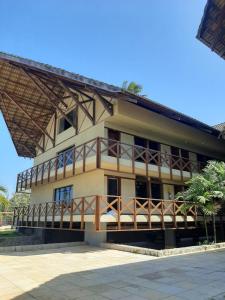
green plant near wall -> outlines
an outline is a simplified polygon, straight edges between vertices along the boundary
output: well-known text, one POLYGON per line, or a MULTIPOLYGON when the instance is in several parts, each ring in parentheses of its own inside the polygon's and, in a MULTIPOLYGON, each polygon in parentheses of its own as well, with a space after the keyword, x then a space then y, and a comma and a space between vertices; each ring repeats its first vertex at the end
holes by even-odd
POLYGON ((222 210, 225 202, 225 163, 216 161, 209 161, 207 165, 203 170, 202 173, 195 176, 186 183, 188 187, 186 191, 177 194, 176 197, 177 200, 183 200, 187 201, 186 205, 184 206, 184 210, 188 210, 190 206, 194 203, 196 204, 198 209, 202 212, 204 219, 204 223, 207 240, 209 243, 207 219, 207 216, 211 216, 213 221, 213 228, 214 242, 218 241, 217 240, 216 231, 216 216, 218 211, 222 210))

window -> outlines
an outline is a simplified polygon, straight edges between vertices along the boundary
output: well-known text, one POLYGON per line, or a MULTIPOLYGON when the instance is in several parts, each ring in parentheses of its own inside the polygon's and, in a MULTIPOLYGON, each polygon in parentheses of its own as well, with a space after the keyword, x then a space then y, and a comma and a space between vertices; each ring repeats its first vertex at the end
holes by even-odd
POLYGON ((202 168, 204 168, 207 164, 207 163, 210 159, 210 157, 200 154, 197 154, 198 163, 199 161, 202 168))
POLYGON ((150 139, 149 144, 149 149, 157 151, 160 151, 160 143, 159 142, 151 141, 150 139))
POLYGON ((72 185, 70 186, 61 187, 56 189, 55 188, 54 195, 54 201, 57 203, 61 203, 66 202, 66 203, 70 202, 73 198, 73 187, 72 185))
POLYGON ((62 168, 64 165, 64 159, 65 161, 65 165, 69 165, 73 163, 73 154, 74 146, 71 147, 66 149, 65 149, 62 151, 58 152, 58 168, 62 168))
POLYGON ((151 185, 151 198, 154 199, 159 199, 163 198, 161 196, 162 194, 161 189, 161 185, 160 183, 156 183, 152 182, 151 185))
POLYGON ((171 147, 171 154, 175 156, 180 156, 180 150, 179 152, 180 149, 176 147, 172 146, 171 147))
POLYGON ((149 196, 148 181, 146 177, 138 176, 137 175, 135 183, 136 195, 137 198, 148 198, 149 196))
MULTIPOLYGON (((64 117, 62 117, 59 121, 59 126, 58 133, 60 133, 68 129, 73 126, 67 121, 68 120, 64 117)), ((66 116, 75 126, 76 122, 76 111, 75 109, 66 114, 66 116)))
POLYGON ((174 194, 176 197, 177 193, 179 193, 184 191, 184 186, 182 185, 174 185, 174 194))
MULTIPOLYGON (((107 180, 108 198, 108 203, 110 203, 114 201, 117 197, 115 197, 120 195, 121 182, 120 184, 120 178, 116 177, 108 177, 107 180)), ((113 206, 116 210, 118 206, 117 203, 114 203, 113 206)), ((108 209, 108 211, 110 210, 112 209, 108 209)))
POLYGON ((120 152, 120 144, 117 143, 117 141, 120 142, 120 132, 112 129, 108 129, 108 140, 109 138, 108 147, 109 145, 108 155, 111 156, 115 157, 119 156, 120 152))
POLYGON ((182 167, 184 171, 190 171, 190 167, 188 166, 189 156, 189 152, 187 150, 181 149, 180 152, 181 152, 182 162, 182 167))
POLYGON ((136 161, 143 162, 145 161, 146 157, 146 153, 143 153, 144 149, 142 148, 147 148, 147 140, 143 138, 139 137, 134 136, 136 137, 134 137, 134 142, 136 147, 135 147, 135 151, 136 161))

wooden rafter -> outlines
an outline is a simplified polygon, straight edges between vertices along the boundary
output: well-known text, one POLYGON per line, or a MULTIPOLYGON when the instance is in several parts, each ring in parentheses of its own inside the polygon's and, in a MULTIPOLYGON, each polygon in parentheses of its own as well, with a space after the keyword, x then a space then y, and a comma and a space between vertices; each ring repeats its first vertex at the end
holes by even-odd
MULTIPOLYGON (((10 92, 10 95, 13 97, 15 97, 20 100, 20 104, 28 105, 28 106, 39 109, 40 109, 42 112, 44 108, 45 110, 49 111, 49 113, 53 114, 54 112, 53 110, 46 106, 42 105, 39 104, 32 101, 32 103, 29 99, 25 99, 25 98, 18 95, 14 93, 10 92)), ((3 89, 2 91, 8 93, 6 92, 8 91, 3 89)))
POLYGON ((23 143, 24 144, 20 144, 18 145, 24 148, 29 152, 32 157, 34 157, 34 153, 30 150, 28 146, 27 146, 23 143))
POLYGON ((58 82, 70 96, 73 100, 80 108, 90 120, 92 123, 93 125, 94 123, 94 119, 92 115, 91 117, 91 115, 87 109, 79 100, 79 96, 71 91, 69 87, 64 83, 60 80, 58 78, 58 82))
POLYGON ((23 128, 14 121, 16 120, 12 120, 13 125, 22 133, 26 135, 32 142, 33 143, 34 143, 36 147, 38 147, 43 153, 44 151, 43 147, 40 146, 38 142, 35 142, 33 137, 23 128))
POLYGON ((21 69, 25 75, 29 78, 38 90, 46 97, 53 107, 59 111, 60 113, 75 130, 76 130, 76 126, 73 123, 67 116, 59 106, 60 105, 55 104, 54 100, 52 100, 49 96, 43 89, 37 81, 37 78, 35 74, 35 79, 33 78, 31 74, 22 68, 21 69))
POLYGON ((53 85, 57 83, 49 76, 47 78, 43 78, 39 72, 35 72, 34 70, 29 70, 29 74, 31 74, 38 78, 38 79, 41 83, 48 91, 53 97, 54 98, 58 100, 58 101, 62 103, 62 104, 65 108, 66 110, 68 107, 68 105, 63 101, 64 97, 60 97, 56 94, 54 90, 50 88, 46 82, 46 80, 51 80, 51 84, 53 85))
POLYGON ((219 14, 215 30, 216 32, 214 37, 213 42, 211 45, 211 49, 213 52, 215 48, 218 41, 222 36, 222 35, 224 32, 223 24, 225 16, 225 4, 221 10, 221 13, 219 14))
MULTIPOLYGON (((4 108, 5 114, 7 115, 7 119, 10 120, 10 118, 5 104, 4 99, 0 93, 0 98, 3 106, 4 108)), ((19 145, 23 147, 33 156, 34 156, 34 152, 33 154, 32 152, 27 146, 23 144, 22 146, 21 144, 19 145)), ((17 129, 21 131, 22 131, 22 130, 21 126, 18 126, 14 120, 13 125, 16 125, 17 129)), ((24 132, 22 133, 25 133, 28 137, 28 134, 24 132)), ((32 140, 34 139, 32 138, 31 138, 32 140)))
POLYGON ((95 91, 95 92, 98 96, 99 99, 104 107, 110 115, 113 115, 113 104, 111 103, 100 94, 99 92, 95 91))
POLYGON ((54 145, 54 141, 53 138, 49 135, 47 131, 40 126, 37 122, 33 120, 32 116, 28 114, 24 108, 14 99, 16 98, 12 98, 8 93, 1 91, 0 92, 1 92, 11 101, 17 106, 17 107, 35 126, 36 127, 45 135, 48 136, 48 137, 54 145))
MULTIPOLYGON (((94 92, 98 97, 100 101, 103 105, 104 107, 110 115, 113 115, 113 105, 99 93, 94 90, 94 92)), ((81 94, 85 96, 90 100, 95 101, 95 99, 83 91, 76 87, 72 88, 81 94)), ((83 103, 84 103, 88 101, 83 101, 83 103)))

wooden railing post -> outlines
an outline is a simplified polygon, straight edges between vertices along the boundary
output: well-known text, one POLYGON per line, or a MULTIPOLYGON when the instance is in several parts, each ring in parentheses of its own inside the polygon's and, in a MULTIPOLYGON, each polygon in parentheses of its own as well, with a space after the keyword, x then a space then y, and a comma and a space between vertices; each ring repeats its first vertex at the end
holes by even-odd
POLYGON ((48 162, 48 182, 50 182, 50 178, 51 166, 51 158, 48 162))
POLYGON ((63 178, 67 177, 66 176, 66 170, 67 162, 66 161, 67 153, 66 150, 63 154, 63 178))
POLYGON ((37 186, 38 177, 39 167, 37 164, 36 168, 35 181, 35 186, 37 186))
POLYGON ((25 177, 25 191, 27 189, 28 177, 28 170, 26 170, 25 177))
POLYGON ((55 159, 55 182, 57 180, 58 174, 58 155, 55 159))
POLYGON ((135 197, 134 199, 134 216, 133 214, 134 222, 134 229, 137 230, 137 206, 136 208, 137 202, 135 197))
POLYGON ((152 202, 151 201, 153 200, 149 199, 148 200, 148 226, 150 230, 152 228, 151 219, 151 212, 152 204, 151 206, 152 202))
POLYGON ((117 218, 118 226, 118 230, 121 230, 121 203, 122 205, 121 201, 121 197, 119 195, 117 202, 117 218))
POLYGON ((76 149, 74 146, 73 151, 73 177, 75 174, 75 165, 76 153, 76 149))
POLYGON ((40 223, 41 211, 42 206, 41 202, 38 206, 38 216, 37 227, 40 227, 40 223))
POLYGON ((174 200, 173 202, 173 214, 174 224, 174 228, 177 228, 176 215, 176 204, 174 200))
POLYGON ((95 212, 95 223, 96 231, 99 231, 100 229, 100 196, 96 196, 95 212))
POLYGON ((30 188, 32 187, 33 173, 33 168, 32 166, 30 173, 30 186, 29 184, 30 188))
POLYGON ((165 229, 164 214, 164 204, 163 200, 159 200, 161 201, 161 215, 162 229, 165 229))
POLYGON ((101 141, 99 137, 97 137, 96 142, 96 168, 101 168, 101 141))
POLYGON ((84 216, 85 212, 84 205, 85 198, 83 196, 81 199, 81 230, 85 229, 84 228, 84 216))
POLYGON ((48 211, 48 202, 46 202, 45 209, 45 217, 44 226, 47 227, 47 223, 48 211))
POLYGON ((54 227, 55 223, 54 225, 55 221, 55 203, 56 205, 55 200, 52 205, 52 222, 51 227, 54 228, 54 227))
POLYGON ((69 228, 72 229, 73 225, 73 220, 74 206, 74 202, 73 198, 71 202, 70 213, 70 221, 69 228))
POLYGON ((63 224, 64 214, 64 204, 62 201, 61 205, 60 218, 60 228, 63 228, 63 224))
POLYGON ((42 163, 41 176, 41 184, 43 184, 44 177, 44 173, 45 163, 46 162, 42 163))
POLYGON ((136 146, 132 145, 132 172, 134 175, 135 171, 135 147, 136 146))

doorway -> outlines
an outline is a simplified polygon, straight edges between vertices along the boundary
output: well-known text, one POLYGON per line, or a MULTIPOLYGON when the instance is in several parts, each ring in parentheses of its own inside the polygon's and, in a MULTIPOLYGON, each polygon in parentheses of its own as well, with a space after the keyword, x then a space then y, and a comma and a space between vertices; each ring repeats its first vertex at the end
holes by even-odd
POLYGON ((108 150, 108 155, 114 157, 118 157, 120 154, 120 143, 119 146, 117 142, 120 142, 120 132, 116 130, 110 129, 108 129, 108 140, 109 138, 108 145, 109 149, 108 150))
MULTIPOLYGON (((112 203, 117 197, 121 195, 121 189, 120 178, 116 177, 109 176, 108 178, 107 176, 107 183, 108 199, 108 203, 112 203)), ((113 206, 116 210, 118 207, 117 203, 114 203, 113 206)), ((108 209, 109 212, 112 209, 108 209)))

